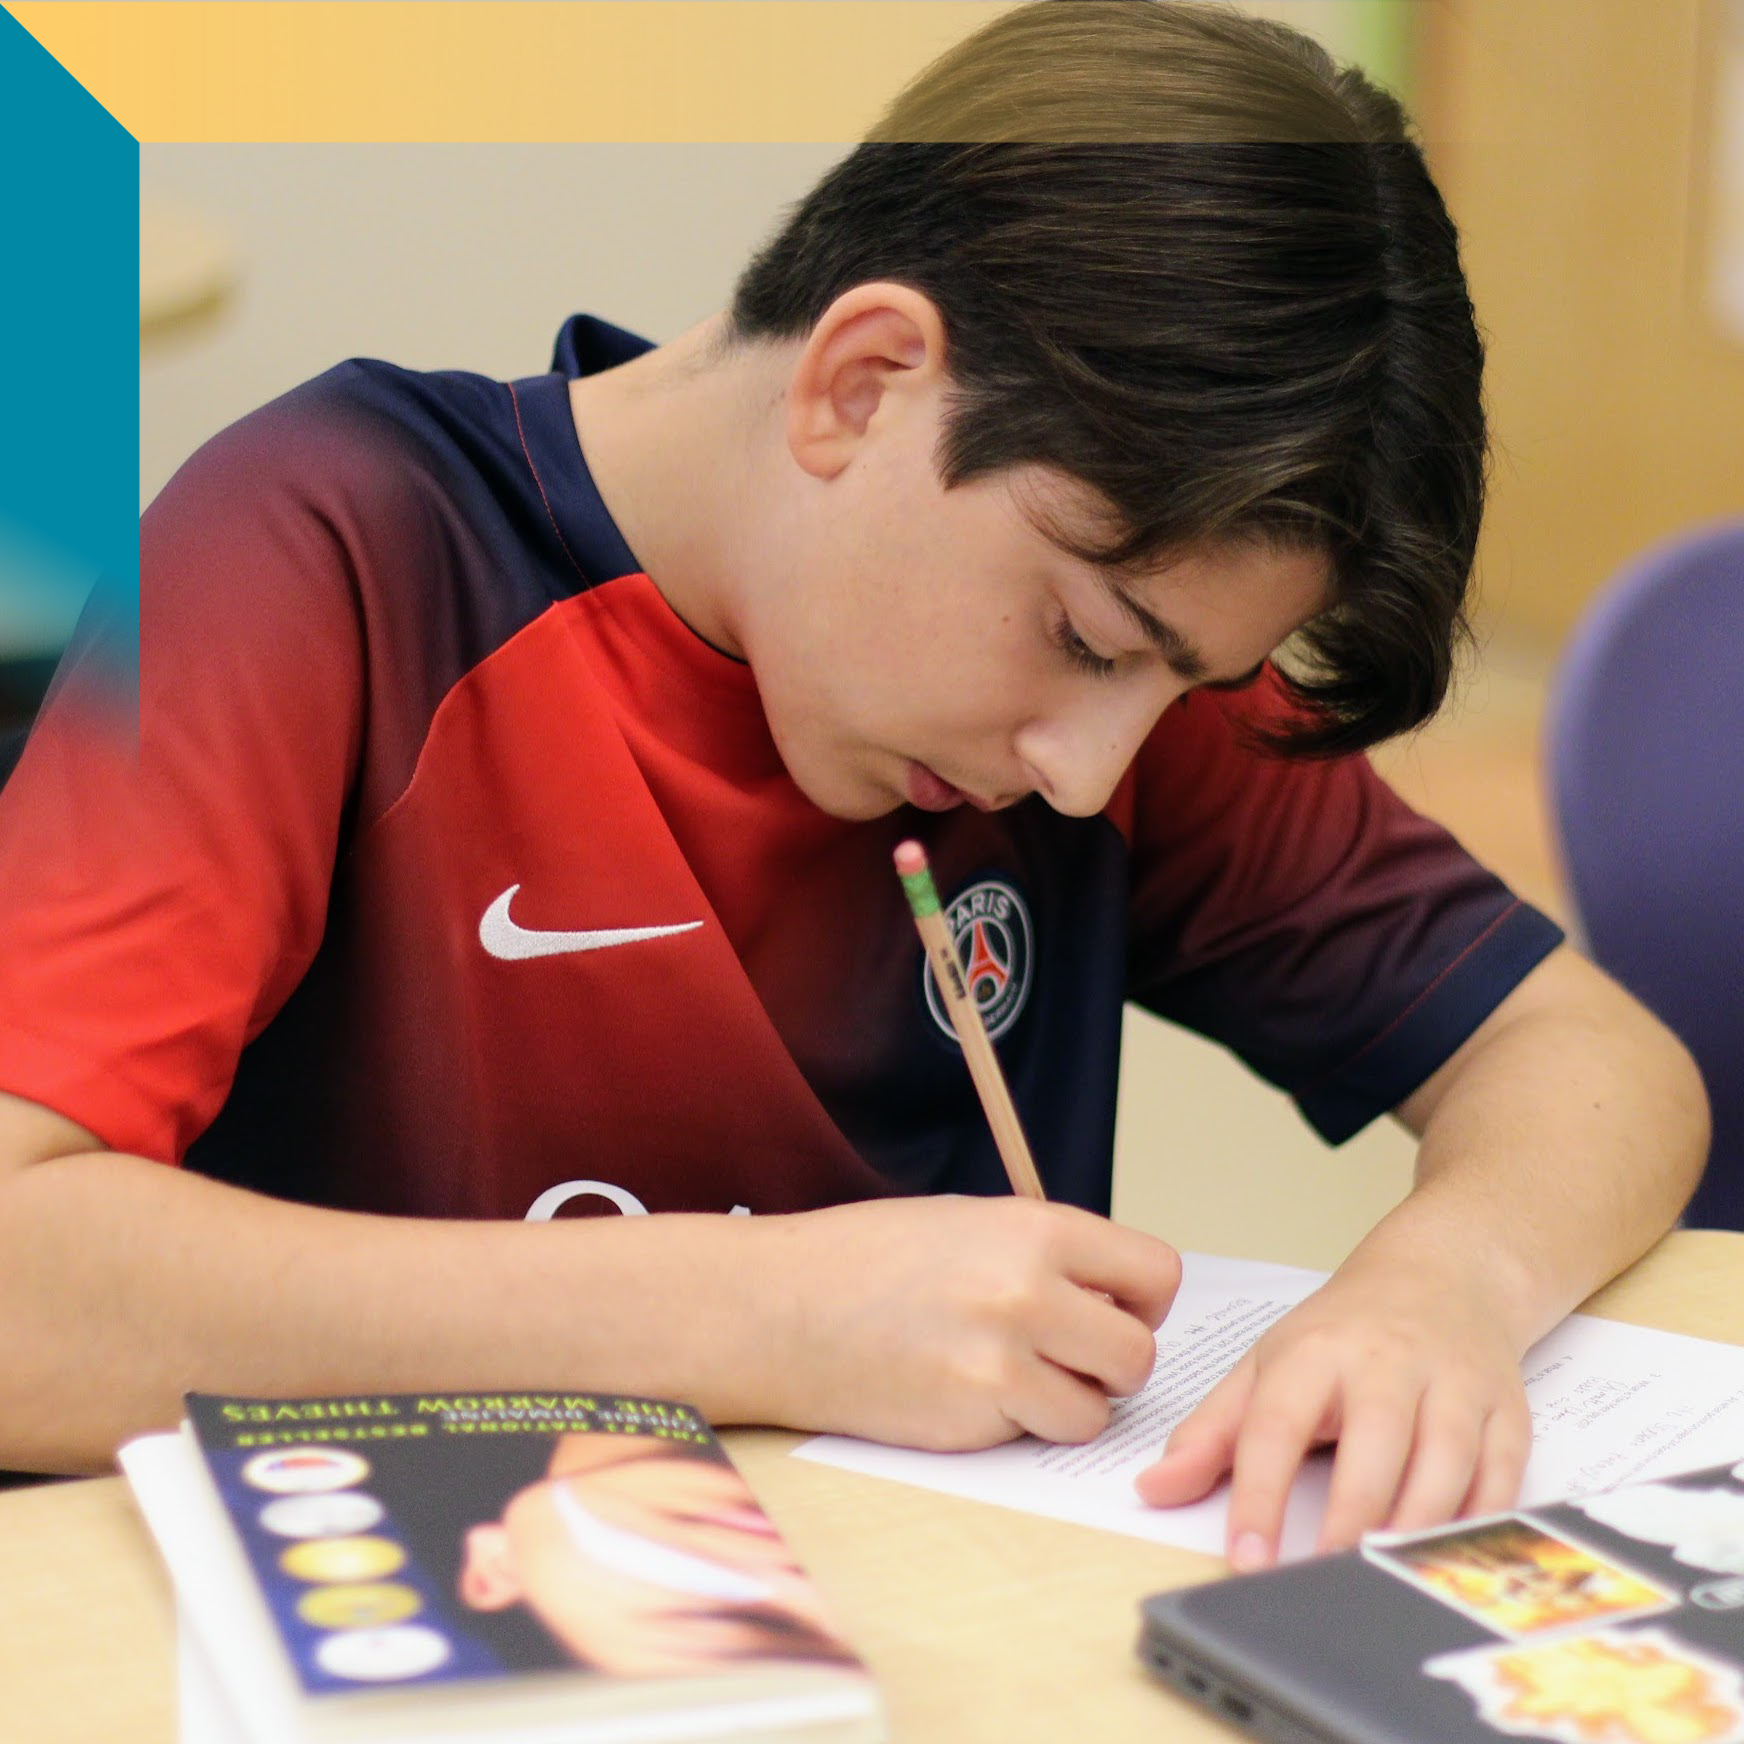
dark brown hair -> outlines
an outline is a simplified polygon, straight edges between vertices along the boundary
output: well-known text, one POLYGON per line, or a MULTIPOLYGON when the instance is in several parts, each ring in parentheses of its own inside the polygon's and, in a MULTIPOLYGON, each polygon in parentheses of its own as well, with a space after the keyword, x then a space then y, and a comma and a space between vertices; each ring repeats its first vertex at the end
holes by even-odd
POLYGON ((1460 639, 1486 474, 1481 352, 1452 225, 1398 102, 1297 32, 1202 0, 1036 0, 1001 17, 923 71, 866 140, 820 182, 742 275, 730 315, 735 340, 799 338, 847 288, 883 278, 927 294, 944 320, 953 397, 938 462, 947 486, 1020 464, 1048 465, 1088 485, 1113 513, 1106 539, 1075 554, 1116 568, 1151 569, 1190 547, 1251 540, 1328 554, 1335 602, 1295 639, 1284 676, 1302 711, 1273 744, 1306 755, 1350 751, 1421 724, 1443 701, 1460 639))

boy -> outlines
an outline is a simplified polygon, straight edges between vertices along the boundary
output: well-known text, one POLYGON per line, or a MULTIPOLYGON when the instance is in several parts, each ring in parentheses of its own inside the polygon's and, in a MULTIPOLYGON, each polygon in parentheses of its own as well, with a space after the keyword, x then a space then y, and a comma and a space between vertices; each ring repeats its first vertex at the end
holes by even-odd
POLYGON ((1690 1191, 1705 1143, 1699 1082, 1675 1042, 1440 833, 1399 806, 1356 752, 1432 713, 1446 687, 1482 501, 1480 352, 1447 218, 1393 103, 1285 29, 1170 0, 1049 0, 1007 15, 926 73, 749 268, 729 312, 660 349, 582 317, 564 327, 553 374, 511 384, 353 363, 270 405, 202 449, 145 516, 138 755, 117 740, 95 647, 76 652, 0 806, 0 1385, 1 1461, 59 1469, 99 1466, 124 1433, 173 1419, 183 1387, 258 1393, 564 1383, 690 1398, 710 1414, 961 1448, 1031 1431, 1082 1440, 1145 1375, 1179 1272, 1164 1243, 1105 1221, 1120 1007, 1129 995, 1233 1045, 1335 1138, 1391 1108, 1423 1137, 1417 1190, 1205 1401, 1140 1487, 1152 1502, 1188 1500, 1233 1467, 1230 1554, 1244 1568, 1273 1555, 1287 1481, 1314 1440, 1340 1441, 1323 1543, 1511 1500, 1529 1439, 1517 1360, 1530 1341, 1663 1232, 1690 1191), (889 850, 920 830, 1054 1204, 1010 1201, 966 1073, 924 979, 889 850))

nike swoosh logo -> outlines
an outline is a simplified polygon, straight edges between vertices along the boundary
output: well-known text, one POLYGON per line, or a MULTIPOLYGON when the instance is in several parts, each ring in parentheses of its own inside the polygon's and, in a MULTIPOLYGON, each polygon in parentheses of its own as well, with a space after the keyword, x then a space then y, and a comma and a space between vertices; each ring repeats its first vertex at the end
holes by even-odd
POLYGON ((521 886, 515 883, 506 889, 486 910, 478 926, 480 943, 491 956, 506 961, 522 961, 557 955, 587 952, 685 933, 703 926, 700 920, 681 924, 579 931, 547 931, 524 929, 510 918, 510 905, 521 886))

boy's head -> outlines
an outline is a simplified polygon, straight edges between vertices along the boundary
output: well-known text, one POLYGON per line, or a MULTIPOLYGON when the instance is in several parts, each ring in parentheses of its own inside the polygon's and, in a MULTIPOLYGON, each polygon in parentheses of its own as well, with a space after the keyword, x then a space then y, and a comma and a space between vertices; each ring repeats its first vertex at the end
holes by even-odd
POLYGON ((1286 742, 1301 751, 1351 750, 1421 723, 1443 699, 1458 638, 1483 496, 1482 354, 1448 216, 1396 102, 1293 31, 1196 0, 1041 0, 1007 14, 924 71, 865 142, 829 173, 743 274, 730 315, 734 340, 787 342, 808 335, 853 287, 882 282, 911 288, 937 311, 950 387, 936 461, 944 485, 1064 474, 1080 512, 1057 524, 1046 493, 1025 493, 1043 531, 1111 574, 1153 574, 1184 557, 1318 566, 1331 577, 1331 602, 1303 630, 1287 681, 1309 708, 1293 722, 1286 742))

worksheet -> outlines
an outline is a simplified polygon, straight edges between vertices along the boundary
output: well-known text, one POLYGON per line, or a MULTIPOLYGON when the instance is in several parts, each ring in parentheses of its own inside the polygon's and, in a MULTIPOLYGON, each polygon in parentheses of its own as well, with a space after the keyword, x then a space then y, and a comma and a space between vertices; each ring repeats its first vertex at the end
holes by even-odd
MULTIPOLYGON (((1213 1554, 1223 1554, 1227 1488, 1198 1503, 1167 1510, 1146 1508, 1133 1492, 1133 1477, 1159 1454, 1172 1429, 1266 1328, 1325 1281, 1326 1273, 1191 1253, 1184 1255, 1182 1288, 1157 1340, 1157 1362, 1143 1391, 1116 1404, 1108 1429, 1088 1445, 1053 1445, 1029 1437, 975 1454, 929 1454, 827 1435, 797 1447, 798 1457, 1213 1554)), ((1533 1348, 1524 1363, 1535 1441, 1521 1496, 1526 1505, 1744 1457, 1744 1348, 1575 1314, 1533 1348)), ((1310 1554, 1327 1495, 1331 1458, 1322 1452, 1308 1462, 1289 1500, 1281 1554, 1288 1560, 1310 1554)))

